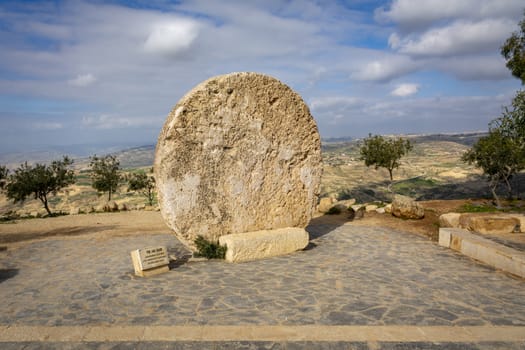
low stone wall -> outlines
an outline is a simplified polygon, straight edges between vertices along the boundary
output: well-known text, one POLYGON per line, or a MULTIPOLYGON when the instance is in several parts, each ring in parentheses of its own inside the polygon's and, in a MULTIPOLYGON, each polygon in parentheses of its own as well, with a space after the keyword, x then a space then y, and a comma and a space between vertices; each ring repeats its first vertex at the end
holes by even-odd
POLYGON ((440 228, 439 233, 439 245, 450 248, 474 259, 499 269, 521 277, 525 279, 525 253, 516 250, 491 241, 462 229, 452 228, 440 228))
POLYGON ((230 262, 241 262, 288 254, 303 249, 308 245, 309 239, 308 232, 301 228, 283 228, 281 229, 256 231, 238 234, 223 235, 219 239, 219 244, 227 246, 225 259, 230 262))

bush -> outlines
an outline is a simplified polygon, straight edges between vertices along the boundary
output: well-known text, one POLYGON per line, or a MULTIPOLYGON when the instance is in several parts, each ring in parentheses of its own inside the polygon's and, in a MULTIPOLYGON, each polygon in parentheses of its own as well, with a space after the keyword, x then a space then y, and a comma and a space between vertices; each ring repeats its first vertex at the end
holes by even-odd
POLYGON ((198 251, 196 255, 200 257, 204 257, 208 259, 224 259, 226 253, 227 247, 219 245, 218 242, 211 242, 207 240, 202 236, 199 235, 194 242, 196 246, 198 251))

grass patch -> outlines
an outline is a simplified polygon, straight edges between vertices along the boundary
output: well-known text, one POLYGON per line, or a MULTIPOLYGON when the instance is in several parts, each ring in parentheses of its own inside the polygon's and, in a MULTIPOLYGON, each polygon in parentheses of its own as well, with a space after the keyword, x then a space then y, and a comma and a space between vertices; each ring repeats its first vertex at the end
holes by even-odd
POLYGON ((478 213, 495 212, 502 211, 492 205, 482 204, 478 204, 466 203, 460 207, 458 211, 462 213, 478 213))
POLYGON ((409 196, 420 191, 424 189, 429 189, 435 187, 439 183, 432 179, 425 178, 419 177, 409 179, 398 182, 392 185, 392 190, 396 193, 409 196))

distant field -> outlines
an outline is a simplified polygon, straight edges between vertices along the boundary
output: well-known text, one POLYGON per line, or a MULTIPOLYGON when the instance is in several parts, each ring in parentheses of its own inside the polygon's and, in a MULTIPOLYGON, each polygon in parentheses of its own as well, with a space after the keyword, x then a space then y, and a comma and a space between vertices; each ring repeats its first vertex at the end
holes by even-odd
MULTIPOLYGON (((461 156, 482 134, 463 134, 461 135, 440 135, 408 136, 414 144, 414 150, 401 161, 401 168, 394 170, 394 183, 391 188, 397 193, 408 195, 419 200, 444 199, 490 198, 490 193, 480 171, 460 161, 461 156)), ((384 169, 367 168, 359 158, 360 140, 340 142, 325 142, 322 147, 324 167, 321 191, 322 196, 330 195, 341 199, 354 198, 363 203, 379 200, 388 201, 390 196, 388 190, 388 172, 384 169)), ((52 200, 53 209, 68 211, 70 207, 85 208, 99 205, 107 200, 105 196, 99 197, 91 187, 89 176, 86 170, 89 160, 86 158, 75 161, 77 172, 77 183, 52 200)), ((129 149, 115 153, 126 172, 149 171, 153 163, 154 155, 154 146, 143 146, 129 149)), ((123 202, 133 205, 146 203, 146 198, 136 193, 127 191, 126 184, 122 183, 121 188, 114 198, 118 202, 123 202)), ((515 195, 523 198, 525 194, 525 174, 521 173, 514 180, 515 195)), ((13 204, 0 194, 0 215, 11 210, 22 210, 22 206, 13 204)), ((27 212, 42 211, 40 203, 33 200, 26 202, 23 210, 27 212)))

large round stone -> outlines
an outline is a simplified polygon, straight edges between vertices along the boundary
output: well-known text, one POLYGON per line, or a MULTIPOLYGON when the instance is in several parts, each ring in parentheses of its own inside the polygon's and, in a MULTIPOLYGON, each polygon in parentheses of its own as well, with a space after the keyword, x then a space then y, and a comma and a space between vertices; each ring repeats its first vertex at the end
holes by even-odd
POLYGON ((287 86, 274 78, 256 73, 233 73, 212 78, 198 85, 181 99, 170 113, 159 136, 155 156, 155 171, 161 212, 166 222, 175 232, 178 238, 190 248, 194 248, 194 240, 199 235, 214 241, 227 234, 292 227, 306 227, 316 207, 322 171, 320 141, 316 124, 302 98, 287 86))

